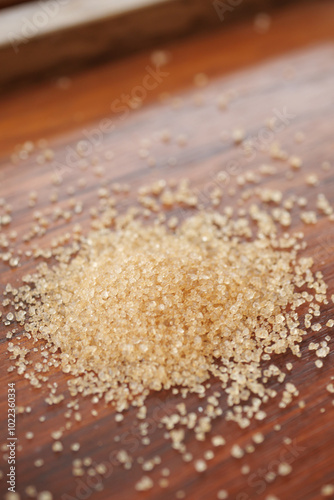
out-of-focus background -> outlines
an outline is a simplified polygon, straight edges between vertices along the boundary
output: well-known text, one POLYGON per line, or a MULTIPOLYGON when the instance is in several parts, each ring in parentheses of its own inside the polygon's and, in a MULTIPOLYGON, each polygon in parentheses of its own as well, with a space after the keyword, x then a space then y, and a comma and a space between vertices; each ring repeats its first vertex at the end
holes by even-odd
MULTIPOLYGON (((267 22, 266 13, 278 7, 296 3, 303 9, 303 0, 96 0, 0 0, 0 60, 2 70, 0 76, 0 88, 15 85, 19 82, 35 80, 40 76, 55 75, 60 72, 68 73, 96 63, 125 55, 149 47, 156 47, 168 40, 209 31, 226 29, 227 24, 261 13, 257 22, 259 31, 265 31, 267 22)), ((226 50, 233 51, 233 47, 226 47, 226 50)))

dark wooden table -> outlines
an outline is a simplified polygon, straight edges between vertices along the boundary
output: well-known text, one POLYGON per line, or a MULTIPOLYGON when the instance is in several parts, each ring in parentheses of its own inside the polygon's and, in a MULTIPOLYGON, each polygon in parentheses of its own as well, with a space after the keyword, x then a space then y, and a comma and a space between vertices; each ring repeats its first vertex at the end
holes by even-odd
MULTIPOLYGON (((194 37, 164 47, 171 55, 154 89, 144 91, 141 109, 119 108, 119 100, 143 87, 146 74, 154 67, 149 51, 78 74, 69 81, 64 78, 23 89, 0 97, 0 194, 13 206, 11 229, 16 229, 19 235, 17 248, 28 248, 19 240, 31 223, 33 210, 49 210, 49 195, 58 188, 60 206, 67 207, 74 187, 86 210, 74 220, 89 228, 87 209, 97 201, 96 189, 101 180, 95 168, 82 169, 73 155, 74 144, 84 139, 97 142, 92 155, 105 170, 102 180, 130 183, 133 188, 156 179, 189 177, 202 196, 209 190, 212 175, 235 164, 238 172, 257 169, 260 164, 269 162, 278 168, 278 173, 260 185, 281 189, 285 196, 307 194, 313 209, 317 193, 322 192, 334 203, 334 4, 328 0, 283 9, 274 13, 270 30, 264 34, 256 33, 251 21, 209 35, 194 37), (230 138, 222 140, 222 135, 242 127, 248 136, 258 138, 263 147, 265 122, 279 112, 290 116, 274 137, 289 154, 300 155, 304 165, 290 180, 285 173, 291 170, 285 162, 269 160, 267 152, 256 149, 252 159, 247 160, 230 138), (41 165, 37 162, 38 153, 12 164, 10 156, 19 144, 45 138, 55 153, 55 160, 41 165), (157 161, 152 169, 138 152, 146 147, 146 140, 152 141, 151 154, 157 161), (209 76, 209 85, 203 88, 194 88, 193 76, 201 71, 209 76), (170 129, 172 141, 167 145, 155 140, 156 132, 170 129), (306 174, 314 172, 319 175, 319 185, 310 189, 305 182, 306 174), (28 209, 28 192, 38 190, 37 206, 28 209), (218 95, 229 95, 229 103, 224 111, 217 106, 218 95), (179 147, 174 139, 181 134, 187 135, 187 146, 179 147), (52 184, 59 173, 64 180, 58 187, 52 184), (329 171, 320 168, 325 161, 333 163, 329 171), (80 177, 87 178, 86 186, 77 187, 80 177), (306 136, 303 142, 295 141, 300 131, 306 136), (107 131, 105 118, 112 120, 107 131), (162 103, 163 93, 171 95, 162 103)), ((276 400, 265 406, 268 416, 263 422, 255 421, 245 431, 222 418, 215 421, 212 433, 225 435, 228 444, 218 450, 207 471, 201 475, 196 474, 192 464, 186 464, 163 438, 163 429, 158 427, 158 416, 172 413, 181 398, 168 392, 152 394, 148 400, 149 446, 140 445, 135 410, 129 409, 122 423, 116 423, 114 409, 103 404, 96 405, 97 418, 91 414, 91 402, 80 401, 81 420, 64 433, 62 454, 51 451, 51 431, 63 426, 66 401, 56 406, 48 406, 44 400, 50 389, 33 389, 25 379, 7 371, 9 365, 4 328, 1 324, 0 364, 1 368, 1 443, 6 443, 6 387, 9 382, 16 382, 18 405, 31 407, 31 412, 19 415, 17 423, 18 446, 17 491, 25 498, 25 486, 34 484, 39 491, 50 490, 55 500, 77 499, 122 500, 132 498, 171 500, 181 489, 190 500, 215 499, 218 490, 225 488, 233 500, 265 499, 270 493, 282 500, 320 500, 322 484, 334 484, 334 415, 333 396, 325 389, 334 373, 332 351, 321 369, 315 368, 316 355, 307 348, 309 341, 331 336, 330 346, 334 346, 333 329, 324 328, 303 342, 301 360, 287 353, 276 361, 283 367, 290 361, 295 367, 287 377, 301 393, 287 408, 278 410, 276 400), (152 474, 156 486, 147 493, 135 493, 134 484, 144 473, 136 461, 130 472, 122 468, 115 457, 120 448, 131 450, 134 458, 161 456, 162 464, 152 474), (75 458, 91 457, 94 463, 104 462, 109 469, 101 491, 95 491, 88 475, 76 479, 71 473, 71 461, 75 458), (230 457, 231 443, 247 446, 256 430, 264 433, 265 441, 240 460, 230 457), (264 476, 286 460, 294 468, 290 475, 267 482, 264 476), (163 490, 157 486, 162 466, 171 470, 169 487, 163 490), (82 444, 75 455, 69 447, 76 440, 82 444), (36 468, 33 461, 44 458, 43 468, 36 468), (240 468, 247 463, 251 473, 243 475, 240 468), (24 438, 27 431, 34 431, 34 440, 24 438), (281 432, 274 431, 274 424, 281 424, 281 432), (47 416, 44 424, 39 421, 40 415, 47 416), (298 404, 302 399, 306 403, 303 410, 298 404)), ((316 269, 322 271, 329 286, 329 294, 334 294, 334 223, 323 217, 316 226, 304 226, 297 218, 292 228, 303 228, 308 245, 304 255, 313 255, 316 269)), ((35 261, 27 259, 20 268, 12 269, 0 262, 1 293, 7 281, 19 284, 21 276, 34 268, 35 261)), ((45 248, 52 238, 68 228, 60 222, 50 228, 38 243, 45 248)), ((211 443, 189 440, 189 449, 200 458, 211 443)), ((66 375, 54 372, 50 382, 58 382, 58 393, 66 390, 66 375)), ((333 302, 323 312, 322 323, 333 317, 333 302)), ((187 400, 187 407, 196 409, 200 403, 194 395, 187 400)), ((229 196, 227 186, 223 204, 234 206, 235 198, 229 196)), ((8 466, 5 460, 0 468, 7 475, 8 466)), ((7 489, 2 478, 1 493, 7 489)), ((219 386, 212 380, 213 390, 219 386)))

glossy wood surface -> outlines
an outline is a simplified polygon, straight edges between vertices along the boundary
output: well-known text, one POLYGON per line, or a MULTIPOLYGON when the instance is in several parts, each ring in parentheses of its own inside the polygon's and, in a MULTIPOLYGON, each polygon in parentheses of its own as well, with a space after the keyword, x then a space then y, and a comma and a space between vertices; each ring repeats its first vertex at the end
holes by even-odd
MULTIPOLYGON (((142 86, 147 73, 154 65, 149 52, 143 53, 78 74, 70 80, 56 80, 3 96, 0 100, 0 193, 13 208, 13 220, 9 228, 18 230, 18 248, 27 248, 19 240, 31 223, 34 210, 49 210, 53 175, 61 173, 64 182, 58 187, 60 205, 66 208, 72 195, 68 189, 75 187, 75 197, 83 201, 86 210, 74 220, 89 229, 88 209, 97 201, 96 188, 102 180, 90 169, 83 171, 71 154, 78 141, 89 138, 97 144, 92 153, 105 168, 104 182, 128 182, 133 190, 121 200, 125 207, 137 187, 156 179, 189 177, 204 200, 214 173, 228 169, 233 160, 238 172, 257 169, 262 163, 273 163, 278 169, 277 175, 261 180, 261 185, 281 189, 285 195, 306 195, 314 209, 317 192, 323 192, 334 205, 334 3, 323 1, 300 6, 287 7, 273 15, 271 29, 265 34, 256 33, 251 21, 229 27, 224 31, 195 37, 163 47, 170 55, 170 60, 162 69, 161 82, 152 90, 147 90, 141 109, 115 110, 123 94, 132 94, 134 87, 142 86), (274 137, 289 154, 300 155, 304 167, 289 180, 285 175, 290 169, 285 162, 269 160, 263 140, 264 123, 278 112, 290 116, 274 137), (45 138, 55 153, 55 161, 38 166, 35 154, 13 165, 9 158, 17 146, 28 140, 35 141, 45 138), (248 161, 229 136, 222 141, 222 134, 242 127, 248 136, 259 139, 260 145, 248 161), (143 148, 143 139, 152 141, 151 153, 158 162, 152 169, 137 152, 143 148), (210 77, 206 88, 194 88, 193 78, 199 71, 210 77), (170 129, 173 138, 168 145, 156 140, 156 132, 170 129), (306 174, 314 172, 319 175, 319 185, 311 188, 305 182, 306 174), (225 111, 217 107, 217 97, 226 93, 231 97, 225 111), (32 211, 28 206, 28 192, 38 190, 38 202, 32 211), (187 136, 186 147, 177 146, 175 139, 180 133, 187 136), (305 133, 305 142, 297 143, 294 135, 299 132, 305 133), (81 189, 77 184, 80 177, 87 178, 87 186, 81 189), (328 171, 320 167, 326 160, 333 164, 328 171), (161 103, 161 95, 167 91, 171 97, 161 103), (105 160, 106 151, 115 153, 112 160, 105 160), (105 118, 112 120, 107 131, 105 118)), ((49 389, 34 390, 25 379, 7 371, 9 365, 4 328, 1 324, 0 366, 2 387, 0 409, 1 443, 5 443, 7 435, 6 387, 11 381, 16 383, 18 405, 31 406, 32 412, 17 416, 18 445, 17 490, 25 499, 24 487, 33 484, 39 491, 50 490, 55 500, 77 499, 112 500, 138 499, 171 500, 181 489, 189 500, 215 500, 218 490, 226 489, 233 500, 263 500, 271 494, 282 500, 321 500, 320 490, 323 484, 334 484, 334 415, 333 396, 325 389, 334 373, 334 353, 330 353, 321 369, 315 368, 316 355, 307 347, 310 340, 318 341, 330 334, 330 347, 334 348, 333 330, 326 327, 308 336, 301 346, 302 356, 299 360, 288 353, 275 360, 280 367, 291 361, 294 367, 286 380, 294 383, 301 393, 286 409, 277 409, 282 387, 272 381, 270 387, 278 389, 279 397, 266 405, 267 419, 255 421, 245 430, 223 419, 215 420, 211 434, 223 434, 227 446, 218 449, 206 472, 200 475, 194 472, 193 464, 186 464, 163 437, 164 430, 157 426, 160 415, 171 414, 182 398, 169 392, 151 394, 148 400, 149 446, 140 444, 135 409, 129 409, 122 423, 116 423, 114 409, 101 403, 95 406, 99 416, 92 416, 90 401, 80 401, 81 422, 76 422, 61 438, 65 449, 60 455, 52 451, 50 433, 64 424, 64 410, 67 400, 56 406, 48 406, 44 400, 49 389), (96 491, 88 475, 76 479, 71 473, 72 459, 90 457, 96 463, 105 462, 109 476, 100 478, 104 490, 96 491), (143 474, 137 457, 151 458, 158 454, 163 462, 150 474, 156 485, 146 493, 135 492, 134 485, 143 474), (231 444, 248 445, 255 431, 264 433, 265 441, 240 460, 230 457, 231 444), (285 460, 294 468, 290 475, 267 482, 263 477, 285 460), (135 461, 131 471, 124 470, 114 456, 120 448, 131 450, 135 461), (171 470, 169 487, 163 490, 157 485, 163 466, 171 470), (75 455, 69 448, 72 442, 81 442, 81 448, 75 455), (45 465, 36 469, 33 461, 43 457, 45 465), (240 468, 249 464, 250 474, 243 475, 240 468), (27 431, 34 431, 34 440, 24 438, 27 431), (273 430, 275 424, 281 424, 281 432, 273 430), (302 400, 307 404, 303 410, 297 403, 302 400), (38 420, 41 415, 47 416, 43 424, 38 420)), ((329 295, 334 294, 334 223, 320 216, 318 225, 305 227, 297 217, 292 226, 304 231, 308 246, 304 253, 313 256, 316 269, 322 271, 329 286, 329 295)), ((34 268, 35 262, 28 259, 15 271, 0 263, 0 292, 8 281, 19 284, 21 276, 34 268)), ((209 442, 194 441, 190 434, 186 441, 196 459, 213 446, 209 442)), ((67 224, 58 221, 38 242, 46 247, 54 236, 68 230, 67 224)), ((55 371, 49 381, 58 383, 58 394, 66 390, 66 376, 55 371)), ((334 317, 333 302, 324 307, 321 323, 334 317)), ((187 408, 196 411, 202 402, 192 395, 186 402, 187 408)), ((235 206, 237 198, 227 195, 228 185, 221 205, 235 206)), ((6 475, 8 466, 4 460, 0 468, 6 475)), ((212 379, 212 391, 220 388, 212 379)), ((2 478, 0 488, 3 493, 6 487, 2 478)), ((222 397, 223 412, 228 407, 222 397)))

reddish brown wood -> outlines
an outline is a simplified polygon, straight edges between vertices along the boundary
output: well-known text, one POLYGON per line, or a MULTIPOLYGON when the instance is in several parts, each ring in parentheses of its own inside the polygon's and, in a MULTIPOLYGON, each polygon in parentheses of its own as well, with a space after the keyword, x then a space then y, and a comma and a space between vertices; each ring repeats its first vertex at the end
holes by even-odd
MULTIPOLYGON (((257 136, 265 120, 273 115, 273 109, 284 110, 296 116, 276 137, 286 150, 303 158, 304 168, 291 180, 286 179, 284 163, 276 163, 283 171, 262 184, 282 189, 286 194, 310 192, 304 183, 307 172, 318 172, 321 184, 313 190, 312 200, 320 190, 333 202, 334 174, 333 114, 334 108, 334 4, 326 1, 298 8, 292 7, 275 14, 270 32, 265 35, 255 34, 251 23, 233 26, 225 32, 207 35, 168 45, 173 58, 164 70, 169 73, 158 87, 148 93, 142 109, 129 112, 124 120, 110 110, 111 103, 142 83, 150 57, 145 53, 74 76, 68 90, 61 89, 54 81, 9 95, 0 100, 0 192, 14 208, 12 226, 22 235, 31 221, 31 211, 27 209, 28 191, 38 188, 39 196, 36 210, 49 207, 50 179, 54 171, 50 163, 39 167, 33 158, 13 166, 8 157, 18 143, 43 137, 48 139, 59 163, 63 163, 69 147, 101 125, 101 119, 108 117, 114 121, 115 129, 106 135, 96 154, 106 166, 106 180, 129 182, 134 187, 154 179, 190 177, 201 193, 205 193, 211 174, 225 168, 231 160, 237 161, 241 170, 252 169, 267 160, 268 156, 259 152, 249 163, 231 141, 221 142, 221 133, 241 126, 252 136, 257 136), (158 161, 156 169, 150 169, 138 155, 141 140, 153 138, 156 131, 169 127, 175 137, 179 132, 189 135, 186 148, 156 143, 152 149, 158 161), (219 111, 216 106, 217 94, 229 91, 235 95, 226 111, 219 111), (193 89, 193 75, 202 71, 210 76, 210 85, 204 89, 193 89), (160 103, 158 97, 163 91, 182 99, 179 109, 160 103), (303 144, 295 144, 294 134, 302 130, 307 138, 303 144), (108 150, 115 152, 115 159, 108 163, 102 154, 108 150), (197 108, 193 102, 197 93, 203 94, 203 105, 197 108), (332 161, 332 169, 326 173, 320 168, 321 162, 332 161), (171 167, 166 164, 170 156, 177 157, 177 165, 171 167)), ((215 422, 213 432, 225 435, 228 445, 219 450, 205 473, 198 477, 191 464, 186 465, 163 438, 163 430, 156 427, 158 414, 172 412, 180 398, 169 393, 153 394, 148 401, 151 444, 145 448, 139 444, 133 410, 128 411, 122 424, 115 424, 113 408, 97 404, 99 415, 93 418, 89 401, 81 402, 82 422, 75 425, 63 438, 64 452, 58 456, 51 451, 50 432, 64 424, 63 405, 49 408, 44 401, 48 389, 33 390, 24 379, 6 371, 9 365, 4 330, 1 325, 1 400, 0 407, 1 443, 5 443, 6 423, 5 389, 8 382, 16 381, 18 404, 32 406, 32 412, 18 418, 17 426, 20 446, 17 480, 20 493, 29 484, 52 491, 55 500, 66 500, 66 494, 78 498, 78 479, 71 475, 71 462, 74 457, 69 447, 72 442, 79 441, 82 447, 75 456, 82 458, 88 456, 97 462, 105 461, 114 472, 103 480, 104 491, 94 492, 87 486, 82 498, 101 500, 149 499, 171 500, 181 488, 191 500, 215 499, 219 488, 226 488, 233 500, 264 500, 268 494, 274 494, 281 500, 319 500, 322 484, 334 483, 334 459, 333 398, 324 388, 333 375, 333 351, 319 370, 314 367, 315 356, 307 348, 307 341, 302 344, 302 358, 298 360, 287 354, 276 361, 282 366, 291 361, 295 368, 288 377, 299 389, 301 396, 284 410, 278 410, 276 401, 267 405, 268 418, 244 430, 222 419, 215 422), (171 468, 170 488, 162 490, 156 486, 146 494, 135 493, 133 486, 143 473, 137 463, 129 473, 115 464, 115 452, 121 445, 113 440, 118 434, 123 448, 132 450, 133 457, 161 455, 164 466, 171 468), (254 453, 238 461, 229 456, 230 445, 235 442, 243 446, 250 442, 255 429, 267 437, 254 453), (291 461, 294 473, 267 485, 262 476, 283 460, 291 461), (243 476, 239 470, 243 464, 250 464, 252 477, 243 476), (41 456, 46 462, 42 469, 34 468, 33 461, 41 456), (36 438, 29 442, 24 436, 31 429, 36 438), (306 401, 304 412, 297 405, 302 398, 306 401), (275 423, 281 423, 281 433, 272 430, 275 423), (291 437, 292 444, 283 444, 282 437, 291 437), (46 415, 47 419, 42 425, 38 420, 39 415, 46 415)), ((314 257, 316 268, 322 271, 329 286, 329 293, 334 294, 334 224, 323 218, 317 226, 304 226, 297 220, 293 227, 303 229, 309 246, 305 253, 314 257)), ((65 189, 75 185, 80 176, 86 176, 89 184, 76 195, 85 202, 85 210, 96 201, 96 190, 99 180, 92 173, 64 167, 63 171, 64 182, 60 188, 60 202, 65 207, 70 197, 65 189)), ((0 273, 1 292, 7 280, 19 283, 19 278, 34 267, 34 262, 28 262, 24 267, 13 271, 1 264, 0 273)), ((211 445, 189 439, 189 447, 198 458, 211 445)), ((67 230, 63 224, 48 231, 41 244, 46 245, 55 234, 67 230)), ((59 393, 66 388, 66 376, 55 372, 51 380, 59 383, 59 393)), ((333 330, 325 329, 309 338, 317 339, 330 335, 333 350, 333 330)), ((326 322, 334 313, 332 302, 326 308, 321 322, 326 322)), ((196 408, 200 402, 194 397, 187 399, 188 408, 196 408)), ((88 228, 87 210, 79 219, 88 228)), ((234 199, 225 194, 224 203, 234 205, 234 199)), ((157 481, 160 476, 159 467, 151 476, 157 481)), ((6 475, 7 466, 5 462, 0 468, 6 475)), ((81 480, 87 485, 87 476, 81 480)), ((1 492, 5 491, 2 479, 1 492)))

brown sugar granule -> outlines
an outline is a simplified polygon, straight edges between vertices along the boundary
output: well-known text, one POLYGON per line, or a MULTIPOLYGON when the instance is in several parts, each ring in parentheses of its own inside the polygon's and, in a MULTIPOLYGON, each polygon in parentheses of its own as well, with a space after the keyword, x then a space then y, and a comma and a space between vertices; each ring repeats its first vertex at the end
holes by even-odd
POLYGON ((321 495, 325 497, 332 497, 330 496, 334 495, 334 484, 326 484, 328 485, 323 485, 321 489, 321 495))
POLYGON ((53 500, 53 495, 48 491, 43 491, 37 494, 37 500, 53 500))
POLYGON ((250 466, 247 464, 245 464, 241 467, 240 472, 241 470, 241 474, 245 475, 249 474, 250 470, 250 466))
POLYGON ((257 433, 252 436, 252 440, 253 438, 254 443, 259 444, 263 442, 264 441, 264 437, 262 433, 259 432, 257 433))
POLYGON ((186 497, 186 493, 182 490, 180 490, 176 492, 175 498, 180 499, 184 499, 186 497))
POLYGON ((222 489, 217 492, 217 499, 220 500, 224 500, 228 499, 228 493, 227 491, 222 489))
POLYGON ((28 485, 25 489, 25 491, 26 495, 30 498, 35 498, 37 495, 37 490, 35 486, 33 485, 28 485))
POLYGON ((140 481, 137 482, 135 486, 135 489, 138 491, 146 491, 152 488, 153 486, 153 482, 151 478, 147 476, 143 476, 140 481))
POLYGON ((61 442, 59 441, 55 441, 52 445, 52 450, 55 452, 61 452, 63 450, 63 446, 61 442))
POLYGON ((20 500, 21 498, 21 496, 16 492, 12 492, 10 491, 6 493, 4 497, 5 500, 20 500))
POLYGON ((333 394, 334 394, 334 385, 333 383, 329 383, 326 387, 327 391, 333 394))
POLYGON ((296 156, 293 156, 289 158, 289 163, 292 168, 297 169, 301 168, 302 164, 302 159, 296 156))
POLYGON ((79 451, 80 447, 80 443, 72 443, 70 447, 72 451, 76 452, 79 451))
POLYGON ((234 129, 232 133, 232 137, 234 142, 237 144, 239 144, 243 141, 245 137, 245 133, 243 129, 234 129))
POLYGON ((194 463, 195 470, 200 473, 205 471, 207 469, 207 465, 205 461, 201 459, 197 460, 194 463))
POLYGON ((317 185, 319 182, 318 176, 315 174, 309 174, 306 178, 306 182, 308 185, 313 186, 317 185))
POLYGON ((300 215, 301 220, 306 224, 316 224, 317 220, 317 216, 315 212, 313 211, 304 211, 306 212, 302 212, 300 215))
POLYGON ((37 467, 38 468, 43 466, 44 464, 44 460, 41 458, 37 459, 34 462, 35 467, 37 467))
POLYGON ((292 470, 292 469, 291 465, 285 462, 283 462, 279 464, 278 469, 278 474, 281 476, 285 476, 290 474, 292 470))
POLYGON ((239 445, 235 444, 234 444, 231 449, 231 456, 232 456, 239 459, 243 457, 244 456, 244 452, 243 450, 239 445))

